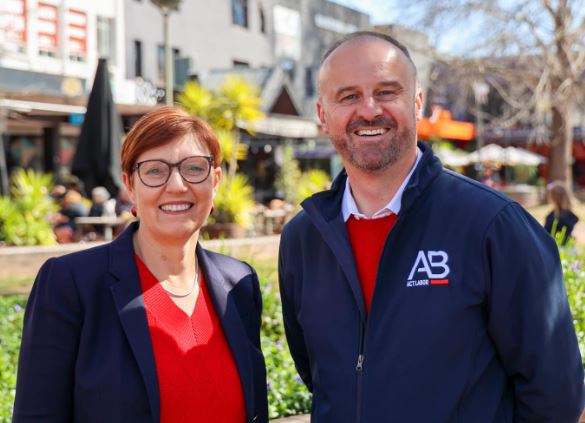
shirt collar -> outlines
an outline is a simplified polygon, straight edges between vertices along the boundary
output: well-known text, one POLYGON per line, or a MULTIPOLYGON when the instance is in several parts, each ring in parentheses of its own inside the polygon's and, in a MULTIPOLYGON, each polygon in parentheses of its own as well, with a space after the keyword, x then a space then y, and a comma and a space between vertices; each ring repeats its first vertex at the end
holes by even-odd
MULTIPOLYGON (((410 179, 422 156, 422 153, 419 147, 417 147, 417 156, 415 162, 399 188, 392 199, 381 209, 372 215, 371 219, 384 217, 390 214, 398 214, 401 206, 401 199, 404 191, 410 179)), ((346 222, 352 214, 357 218, 368 218, 365 214, 361 213, 358 208, 351 191, 349 176, 346 180, 345 190, 343 194, 342 203, 342 215, 345 222, 346 222)))

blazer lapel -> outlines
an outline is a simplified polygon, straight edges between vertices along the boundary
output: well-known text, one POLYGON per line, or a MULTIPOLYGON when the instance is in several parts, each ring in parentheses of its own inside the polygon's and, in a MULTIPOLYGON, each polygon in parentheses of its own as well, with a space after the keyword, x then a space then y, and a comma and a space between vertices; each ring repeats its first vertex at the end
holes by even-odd
POLYGON ((225 279, 211 258, 202 247, 198 243, 197 250, 197 256, 201 267, 204 273, 207 285, 215 306, 216 312, 220 320, 225 336, 232 351, 235 362, 239 372, 240 380, 242 385, 248 418, 248 422, 253 415, 254 409, 254 389, 251 358, 249 348, 249 341, 243 323, 240 318, 234 301, 229 292, 229 286, 225 283, 225 279))
POLYGON ((109 266, 111 281, 110 287, 122 326, 139 367, 145 384, 154 422, 160 422, 160 404, 159 389, 156 368, 149 330, 146 315, 145 306, 135 261, 132 240, 133 233, 138 228, 138 224, 132 224, 110 246, 110 257, 109 266))

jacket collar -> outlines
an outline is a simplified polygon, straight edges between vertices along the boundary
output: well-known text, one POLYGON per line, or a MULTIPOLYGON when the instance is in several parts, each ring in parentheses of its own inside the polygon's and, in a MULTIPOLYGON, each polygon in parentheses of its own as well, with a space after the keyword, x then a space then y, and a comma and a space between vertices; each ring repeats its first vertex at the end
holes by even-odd
MULTIPOLYGON (((341 211, 341 205, 347 177, 347 172, 343 169, 335 179, 330 190, 317 193, 305 200, 301 204, 307 215, 321 234, 324 241, 332 251, 336 258, 349 283, 362 319, 364 323, 367 317, 364 304, 363 296, 346 227, 341 211)), ((424 191, 440 173, 442 166, 439 160, 434 155, 431 148, 423 142, 419 142, 418 146, 423 154, 408 183, 402 196, 399 218, 408 211, 424 191)))
MULTIPOLYGON (((137 267, 135 263, 133 243, 133 236, 139 225, 135 221, 123 233, 110 244, 111 253, 109 259, 110 287, 122 326, 139 367, 146 387, 154 422, 160 421, 160 400, 156 366, 137 267)), ((254 409, 254 389, 251 358, 249 354, 249 343, 244 326, 240 318, 233 298, 229 294, 230 288, 213 260, 213 256, 198 244, 196 253, 218 316, 238 369, 246 405, 249 417, 254 409)))
MULTIPOLYGON (((418 142, 418 146, 422 152, 422 156, 411 177, 403 193, 400 210, 403 212, 410 207, 423 190, 428 186, 441 170, 442 166, 439 160, 433 153, 431 148, 425 142, 418 142)), ((341 203, 347 178, 347 174, 344 168, 335 179, 330 190, 317 193, 300 203, 307 213, 312 217, 315 213, 319 213, 325 221, 330 221, 336 218, 341 211, 341 203)))
POLYGON ((124 232, 110 244, 109 268, 110 280, 110 287, 122 326, 139 367, 145 384, 154 422, 158 422, 160 418, 160 398, 156 367, 146 315, 145 306, 137 268, 135 264, 134 251, 132 239, 134 233, 138 228, 138 223, 136 222, 128 226, 124 232))

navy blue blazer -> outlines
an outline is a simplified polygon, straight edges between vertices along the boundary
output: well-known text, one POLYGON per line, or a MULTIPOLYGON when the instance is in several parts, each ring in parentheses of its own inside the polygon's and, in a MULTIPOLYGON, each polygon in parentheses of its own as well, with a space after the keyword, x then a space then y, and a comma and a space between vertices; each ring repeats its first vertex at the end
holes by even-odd
MULTIPOLYGON (((160 418, 160 400, 155 362, 131 236, 139 225, 133 223, 112 243, 49 260, 42 266, 34 284, 26 309, 20 354, 13 422, 21 422, 149 422, 158 422, 160 418)), ((196 253, 240 376, 247 414, 247 422, 267 422, 266 374, 263 354, 260 348, 261 297, 257 275, 250 266, 235 259, 205 250, 198 244, 196 253)))

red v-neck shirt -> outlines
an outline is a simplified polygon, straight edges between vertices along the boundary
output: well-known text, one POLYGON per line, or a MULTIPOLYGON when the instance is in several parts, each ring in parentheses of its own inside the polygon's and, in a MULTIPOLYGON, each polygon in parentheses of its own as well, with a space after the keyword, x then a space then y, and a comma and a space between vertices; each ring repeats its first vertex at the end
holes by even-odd
POLYGON ((239 374, 230 348, 225 337, 202 273, 200 273, 200 290, 191 318, 176 305, 137 255, 136 257, 156 366, 159 386, 161 409, 160 423, 198 422, 230 423, 245 422, 246 412, 239 374))
POLYGON ((397 219, 397 214, 391 214, 386 216, 374 219, 356 218, 352 215, 347 221, 346 224, 351 244, 358 273, 359 280, 362 291, 367 312, 369 313, 375 287, 380 259, 386 239, 394 225, 397 219))

